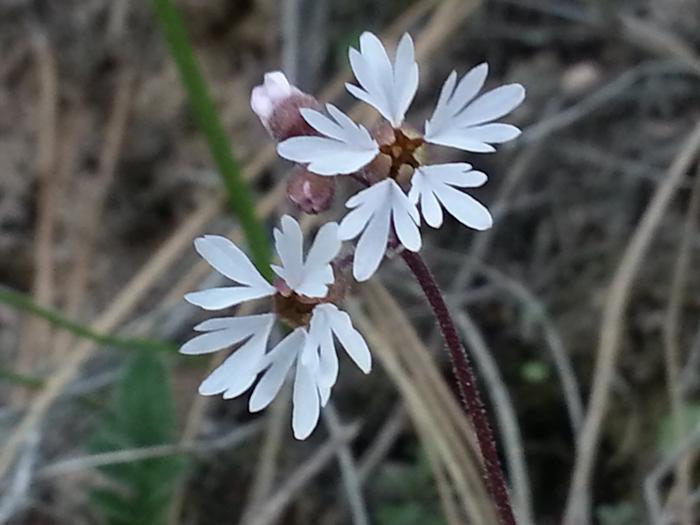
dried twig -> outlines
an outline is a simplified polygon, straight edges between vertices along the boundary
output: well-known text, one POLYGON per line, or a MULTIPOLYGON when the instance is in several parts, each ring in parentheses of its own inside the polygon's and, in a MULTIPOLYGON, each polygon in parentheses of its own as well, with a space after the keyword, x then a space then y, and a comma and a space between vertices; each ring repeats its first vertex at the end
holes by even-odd
POLYGON ((266 431, 263 439, 250 488, 247 495, 247 501, 239 521, 241 525, 248 523, 260 509, 266 505, 268 497, 271 493, 277 476, 279 458, 286 433, 289 410, 289 405, 291 398, 291 384, 287 383, 272 404, 266 418, 266 431))
POLYGON ((527 307, 531 312, 535 312, 542 327, 543 336, 551 352, 553 362, 561 383, 565 402, 571 423, 572 433, 575 439, 583 422, 583 406, 580 386, 570 359, 560 335, 548 315, 545 307, 529 289, 522 283, 491 267, 479 265, 477 270, 492 280, 494 286, 507 290, 527 307))
POLYGON ((315 454, 299 466, 296 470, 274 493, 251 519, 245 525, 269 525, 276 522, 283 511, 302 489, 329 464, 337 452, 339 447, 353 440, 359 430, 357 426, 347 427, 339 438, 331 439, 318 449, 315 454))
MULTIPOLYGON (((672 274, 672 280, 663 328, 664 353, 667 383, 671 407, 675 439, 679 443, 687 434, 687 426, 685 404, 679 380, 681 374, 680 337, 681 309, 685 299, 686 286, 692 253, 692 242, 696 233, 695 221, 700 210, 700 169, 696 173, 674 270, 672 274)), ((679 512, 680 525, 690 525, 694 523, 693 510, 689 503, 689 494, 691 486, 691 471, 693 455, 689 455, 677 463, 675 471, 675 486, 671 493, 679 512)))
POLYGON ((700 124, 698 124, 683 145, 663 180, 657 188, 639 224, 626 248, 622 259, 612 280, 604 306, 592 388, 585 420, 579 437, 575 464, 563 521, 564 525, 579 525, 591 522, 589 503, 591 478, 603 421, 607 410, 612 382, 619 353, 625 312, 632 286, 654 234, 670 203, 680 182, 700 150, 700 124))
POLYGON ((408 418, 406 411, 401 402, 397 404, 400 405, 395 407, 390 411, 390 415, 366 451, 359 460, 358 473, 359 478, 362 483, 366 482, 369 476, 373 471, 381 462, 388 453, 395 441, 406 426, 408 418))
MULTIPOLYGON (((362 492, 361 483, 355 459, 348 444, 344 443, 337 451, 337 456, 348 504, 354 525, 370 525, 369 516, 362 492)), ((337 439, 343 435, 343 426, 333 404, 329 401, 323 412, 324 420, 332 438, 337 439)))
POLYGON ((663 30, 657 26, 637 17, 623 14, 619 19, 623 30, 622 35, 629 41, 657 55, 664 57, 671 57, 676 59, 697 75, 700 75, 700 58, 696 52, 676 35, 663 30))
POLYGON ((493 507, 490 503, 480 471, 478 446, 461 408, 412 326, 394 300, 379 283, 372 281, 363 287, 363 294, 372 318, 382 318, 382 330, 381 335, 369 322, 363 312, 351 305, 350 309, 353 317, 403 396, 412 419, 421 436, 433 443, 454 485, 465 512, 475 523, 497 523, 493 507))
POLYGON ((185 442, 119 450, 57 461, 41 469, 38 473, 37 478, 43 480, 59 477, 86 470, 90 470, 109 465, 119 464, 177 455, 188 454, 203 455, 219 450, 230 449, 249 439, 260 431, 261 426, 258 421, 236 428, 220 437, 190 442, 185 442))
POLYGON ((530 126, 524 130, 522 135, 518 140, 521 144, 539 140, 543 137, 558 132, 595 113, 620 96, 641 80, 648 77, 678 74, 685 70, 674 62, 654 60, 642 63, 626 71, 604 86, 590 95, 571 106, 553 115, 530 126))
POLYGON ((20 459, 16 467, 16 471, 13 478, 4 492, 3 496, 0 500, 0 525, 7 522, 25 505, 33 476, 34 467, 37 459, 40 442, 40 434, 37 430, 30 433, 20 459))
MULTIPOLYGON (((98 169, 95 177, 83 183, 87 194, 76 203, 78 214, 76 225, 79 235, 79 244, 72 262, 72 270, 68 278, 66 304, 64 310, 66 315, 73 318, 77 316, 84 301, 89 282, 91 263, 99 236, 99 231, 102 223, 101 217, 108 188, 113 178, 127 127, 128 119, 133 100, 133 94, 135 86, 135 73, 129 68, 123 68, 115 86, 115 97, 102 148, 100 153, 98 169)), ((72 341, 72 336, 67 332, 62 332, 57 337, 52 349, 58 357, 64 355, 72 341)))
POLYGON ((660 493, 660 482, 666 474, 676 467, 678 463, 684 461, 689 454, 695 454, 700 440, 700 425, 697 425, 690 435, 681 442, 676 449, 655 467, 645 479, 644 484, 644 494, 647 507, 651 516, 651 523, 661 525, 670 522, 663 517, 660 493))
MULTIPOLYGON (((145 296, 152 286, 185 248, 189 247, 192 238, 201 231, 203 226, 218 212, 222 205, 219 200, 209 203, 190 216, 187 220, 130 281, 110 306, 90 327, 97 331, 110 332, 131 313, 135 305, 145 296)), ((82 365, 95 351, 95 345, 89 341, 83 341, 74 348, 64 361, 59 369, 51 376, 44 389, 34 399, 30 408, 13 430, 0 452, 0 479, 4 476, 14 460, 16 451, 28 433, 41 419, 55 400, 61 393, 67 384, 75 378, 82 365)))
MULTIPOLYGON (((57 128, 59 95, 58 78, 58 69, 51 45, 45 33, 37 28, 32 41, 40 89, 38 108, 37 137, 37 164, 36 169, 39 189, 37 203, 37 225, 35 235, 33 260, 34 270, 33 295, 38 304, 51 305, 54 300, 54 274, 55 270, 54 245, 60 198, 60 181, 55 175, 57 143, 57 128)), ((44 321, 33 317, 27 320, 17 359, 19 371, 29 371, 41 361, 38 357, 46 350, 50 339, 50 326, 44 321)))

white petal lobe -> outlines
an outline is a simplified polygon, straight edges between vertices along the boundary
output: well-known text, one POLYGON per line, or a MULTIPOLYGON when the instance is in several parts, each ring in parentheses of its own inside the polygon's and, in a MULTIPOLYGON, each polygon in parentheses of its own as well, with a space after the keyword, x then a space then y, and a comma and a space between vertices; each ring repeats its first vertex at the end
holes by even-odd
POLYGON ((209 319, 195 326, 194 330, 201 332, 205 332, 234 329, 243 331, 252 330, 253 332, 264 327, 271 326, 276 315, 267 313, 255 315, 234 317, 222 317, 209 319))
POLYGON ((371 372, 371 355, 364 339, 360 333, 353 326, 349 315, 333 306, 325 311, 330 327, 348 354, 358 367, 365 373, 371 372))
POLYGON ((377 270, 385 254, 390 228, 391 209, 388 207, 376 210, 373 214, 366 228, 362 234, 357 244, 354 258, 353 273, 355 279, 361 282, 368 280, 377 270))
POLYGON ((492 224, 492 218, 486 207, 469 195, 458 190, 454 187, 474 187, 482 185, 486 180, 486 175, 481 172, 471 170, 471 165, 463 163, 446 164, 427 166, 417 169, 412 180, 412 188, 409 196, 414 201, 420 201, 422 214, 428 224, 436 228, 442 224, 442 213, 440 205, 450 214, 463 224, 469 227, 479 230, 488 229, 492 224))
POLYGON ((279 155, 288 160, 299 163, 308 164, 308 169, 316 174, 327 175, 347 174, 358 170, 373 160, 379 152, 379 147, 365 127, 356 124, 346 115, 334 106, 328 104, 327 109, 331 118, 317 111, 310 109, 303 110, 302 115, 305 119, 321 136, 300 136, 290 138, 278 144, 277 149, 279 155))
POLYGON ((264 354, 269 333, 263 333, 253 337, 230 356, 204 380, 199 389, 201 395, 214 395, 230 391, 229 398, 239 395, 250 387, 257 376, 259 364, 264 354))
POLYGON ((371 105, 395 127, 399 127, 405 118, 405 114, 413 99, 417 90, 419 79, 418 65, 415 61, 414 45, 410 35, 404 34, 397 48, 394 62, 390 60, 384 47, 377 37, 366 31, 360 38, 360 51, 350 48, 349 55, 351 66, 360 87, 350 84, 346 84, 348 91, 357 98, 371 105))
POLYGON ((305 342, 305 333, 303 329, 296 329, 288 335, 265 356, 261 368, 266 369, 251 396, 249 403, 249 411, 254 412, 262 410, 270 404, 279 391, 300 350, 305 342))
POLYGON ((306 439, 311 433, 317 425, 320 413, 320 399, 315 376, 310 368, 305 366, 298 361, 294 383, 293 396, 292 425, 295 438, 299 440, 306 439))
POLYGON ((200 307, 206 310, 217 310, 226 308, 237 305, 243 302, 273 295, 275 291, 273 287, 267 288, 239 287, 219 287, 186 294, 185 299, 192 304, 200 307))
POLYGON ((227 238, 215 235, 206 235, 195 240, 195 249, 213 268, 223 275, 236 282, 250 286, 261 287, 269 285, 241 249, 227 238))
POLYGON ((275 271, 288 283, 291 289, 300 284, 303 278, 304 265, 303 262, 303 234, 297 221, 288 215, 284 215, 281 220, 282 229, 275 229, 274 234, 276 250, 282 262, 281 269, 275 271))

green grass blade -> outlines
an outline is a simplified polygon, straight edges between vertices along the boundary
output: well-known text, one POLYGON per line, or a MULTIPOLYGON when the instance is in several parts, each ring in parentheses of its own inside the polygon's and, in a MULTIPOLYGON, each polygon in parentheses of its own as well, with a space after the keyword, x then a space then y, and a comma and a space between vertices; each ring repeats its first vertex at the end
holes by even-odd
POLYGON ((264 276, 269 279, 273 277, 270 267, 270 245, 265 229, 256 216, 250 190, 241 176, 240 170, 231 150, 228 137, 218 116, 195 56, 181 15, 170 0, 154 0, 155 10, 172 56, 176 63, 195 118, 208 143, 212 155, 225 185, 229 201, 240 222, 251 251, 252 258, 257 267, 264 276))
POLYGON ((17 373, 10 370, 0 368, 0 382, 3 381, 35 389, 42 388, 44 384, 43 380, 35 377, 17 373))
POLYGON ((177 352, 176 346, 166 342, 137 338, 122 338, 100 333, 64 317, 57 311, 37 304, 26 294, 0 286, 0 302, 7 304, 42 318, 53 325, 66 330, 81 338, 88 339, 102 345, 128 349, 136 349, 150 351, 155 351, 177 352))

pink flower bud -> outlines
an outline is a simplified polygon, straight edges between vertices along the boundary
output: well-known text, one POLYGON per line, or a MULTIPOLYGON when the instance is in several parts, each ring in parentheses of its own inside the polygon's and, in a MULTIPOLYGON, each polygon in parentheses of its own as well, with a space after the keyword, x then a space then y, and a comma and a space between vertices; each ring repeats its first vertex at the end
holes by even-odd
POLYGON ((294 136, 305 135, 312 135, 316 133, 301 116, 299 109, 305 107, 317 109, 321 107, 315 98, 304 93, 289 83, 283 72, 275 71, 264 75, 264 84, 254 87, 251 94, 251 107, 258 116, 266 129, 274 139, 281 141, 294 136))
POLYGON ((335 193, 335 177, 321 176, 310 172, 301 166, 297 165, 293 170, 290 176, 287 188, 287 193, 290 199, 304 212, 310 214, 316 214, 328 210, 332 204, 335 193))

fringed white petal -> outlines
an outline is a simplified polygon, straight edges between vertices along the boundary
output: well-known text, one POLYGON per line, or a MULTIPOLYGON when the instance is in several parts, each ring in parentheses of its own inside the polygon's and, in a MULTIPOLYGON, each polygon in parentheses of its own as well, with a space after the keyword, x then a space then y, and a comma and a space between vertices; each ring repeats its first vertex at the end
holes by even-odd
POLYGON ((218 310, 235 306, 241 303, 252 300, 273 295, 276 291, 272 286, 262 288, 248 287, 240 287, 224 287, 212 288, 186 294, 185 299, 192 304, 207 310, 218 310))
POLYGON ((525 96, 525 90, 521 84, 504 85, 476 97, 484 84, 488 70, 487 64, 481 64, 470 70, 457 84, 457 74, 453 70, 444 84, 437 104, 432 117, 425 123, 425 140, 431 143, 453 147, 472 152, 489 152, 494 151, 492 144, 499 144, 516 138, 520 133, 519 129, 511 125, 496 123, 489 123, 508 114, 521 104, 525 96))
POLYGON ((414 203, 420 203, 423 217, 430 226, 437 228, 441 226, 443 217, 440 205, 450 214, 463 224, 477 230, 484 230, 492 227, 492 218, 487 208, 471 196, 454 188, 478 187, 486 182, 486 175, 482 172, 471 170, 471 165, 464 163, 425 166, 417 169, 412 178, 412 187, 409 193, 409 199, 414 203))
POLYGON ((356 124, 346 115, 333 105, 327 104, 326 108, 331 118, 317 111, 306 108, 301 110, 302 117, 323 136, 299 136, 290 138, 278 144, 277 151, 280 156, 291 161, 306 164, 309 171, 321 175, 349 174, 359 170, 373 160, 379 152, 379 147, 365 127, 356 124))
POLYGON ((414 45, 410 35, 404 34, 397 48, 394 63, 390 60, 385 49, 379 39, 373 33, 365 32, 360 36, 360 52, 352 47, 349 52, 351 66, 361 88, 349 83, 345 86, 352 95, 372 106, 395 127, 399 127, 403 122, 405 114, 413 99, 417 90, 419 79, 419 72, 415 57, 414 45))
POLYGON ((191 339, 180 348, 180 353, 191 355, 209 353, 232 346, 263 330, 269 331, 275 318, 274 314, 262 314, 250 316, 217 318, 205 321, 194 328, 198 332, 208 332, 191 339))
POLYGON ((214 395, 223 393, 226 398, 236 397, 251 387, 259 371, 260 364, 265 352, 270 333, 268 329, 256 334, 230 356, 206 378, 200 386, 199 391, 201 395, 214 395))

